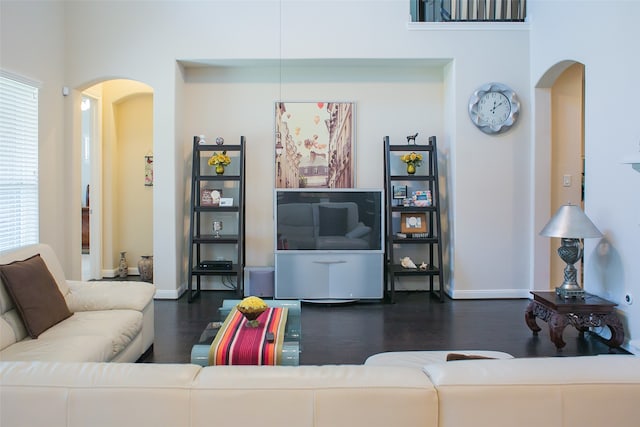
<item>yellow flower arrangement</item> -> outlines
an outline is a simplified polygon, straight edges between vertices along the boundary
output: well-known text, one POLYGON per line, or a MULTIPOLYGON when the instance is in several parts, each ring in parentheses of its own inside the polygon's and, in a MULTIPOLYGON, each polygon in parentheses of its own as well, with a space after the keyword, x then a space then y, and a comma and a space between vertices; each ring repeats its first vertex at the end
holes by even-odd
POLYGON ((212 156, 209 158, 208 163, 211 166, 216 166, 218 165, 227 166, 231 163, 231 159, 226 153, 226 151, 222 151, 224 152, 218 153, 214 152, 212 156))
POLYGON ((420 153, 410 152, 412 153, 401 155, 401 159, 404 163, 413 165, 417 167, 420 166, 423 159, 423 157, 420 153))
POLYGON ((254 310, 263 310, 267 308, 267 304, 260 298, 255 296, 250 296, 245 298, 238 304, 238 308, 249 311, 254 310))
POLYGON ((242 313, 247 320, 249 326, 254 327, 258 326, 258 321, 256 320, 262 312, 264 312, 268 307, 267 305, 261 298, 253 296, 249 296, 251 297, 244 298, 236 307, 239 312, 242 313))

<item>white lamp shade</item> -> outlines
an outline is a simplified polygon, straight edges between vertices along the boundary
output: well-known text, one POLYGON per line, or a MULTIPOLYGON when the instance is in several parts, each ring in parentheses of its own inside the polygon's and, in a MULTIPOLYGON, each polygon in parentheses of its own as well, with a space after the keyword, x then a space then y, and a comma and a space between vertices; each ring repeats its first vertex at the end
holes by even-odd
POLYGON ((560 207, 539 234, 542 236, 566 238, 593 238, 600 237, 603 235, 580 208, 576 205, 567 204, 560 207))

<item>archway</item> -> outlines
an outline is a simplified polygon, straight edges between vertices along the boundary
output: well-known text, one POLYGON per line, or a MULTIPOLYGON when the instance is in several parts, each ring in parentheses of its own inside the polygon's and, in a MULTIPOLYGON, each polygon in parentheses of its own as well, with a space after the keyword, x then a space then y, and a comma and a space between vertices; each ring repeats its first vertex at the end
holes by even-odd
MULTIPOLYGON (((542 76, 535 88, 534 180, 533 202, 534 210, 534 233, 538 233, 561 204, 569 202, 580 205, 582 201, 584 177, 584 65, 575 61, 568 60, 557 63, 542 76)), ((561 283, 564 265, 555 253, 560 244, 558 239, 550 239, 538 236, 534 241, 533 286, 535 290, 550 290, 561 283)))
POLYGON ((153 255, 153 88, 133 80, 116 79, 103 81, 86 88, 82 92, 83 99, 93 100, 96 106, 92 130, 87 126, 83 115, 81 160, 82 165, 81 196, 84 211, 90 211, 90 242, 83 242, 83 259, 82 278, 86 280, 119 276, 120 252, 126 252, 125 258, 129 263, 123 274, 138 275, 137 262, 143 256, 153 255), (93 136, 87 142, 87 134, 93 136))

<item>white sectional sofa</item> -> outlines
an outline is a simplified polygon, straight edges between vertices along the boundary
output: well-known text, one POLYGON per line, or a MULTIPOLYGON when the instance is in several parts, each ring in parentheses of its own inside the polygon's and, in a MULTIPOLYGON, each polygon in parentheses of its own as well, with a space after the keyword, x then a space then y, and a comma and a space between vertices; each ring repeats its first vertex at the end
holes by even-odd
POLYGON ((605 426, 636 427, 640 419, 640 358, 628 355, 518 359, 468 360, 449 362, 430 360, 426 366, 405 366, 402 359, 385 358, 365 365, 302 366, 219 366, 201 367, 196 365, 27 362, 0 362, 0 426, 5 427, 33 426, 64 427, 146 427, 169 426, 192 427, 216 426, 377 427, 399 426, 408 427, 600 427, 605 426))
MULTIPOLYGON (((0 267, 0 361, 49 361, 72 362, 134 362, 153 345, 154 337, 154 302, 155 286, 145 282, 83 282, 66 280, 62 267, 52 248, 44 244, 38 244, 0 254, 0 266, 13 265, 29 260, 39 255, 46 265, 71 315, 40 333, 34 338, 24 321, 24 314, 17 308, 12 294, 4 282, 2 267, 0 267)), ((30 287, 29 280, 22 280, 17 286, 30 287)))

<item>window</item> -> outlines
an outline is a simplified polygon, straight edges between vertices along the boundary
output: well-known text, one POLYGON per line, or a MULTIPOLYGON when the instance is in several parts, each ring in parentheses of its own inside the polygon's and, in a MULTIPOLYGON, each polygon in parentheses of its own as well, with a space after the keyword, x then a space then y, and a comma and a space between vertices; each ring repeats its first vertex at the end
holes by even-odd
POLYGON ((33 84, 27 83, 1 73, 0 78, 0 251, 11 249, 39 242, 38 185, 38 88, 33 84))

